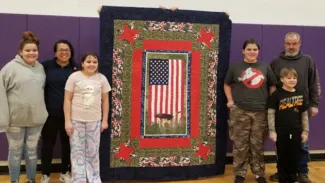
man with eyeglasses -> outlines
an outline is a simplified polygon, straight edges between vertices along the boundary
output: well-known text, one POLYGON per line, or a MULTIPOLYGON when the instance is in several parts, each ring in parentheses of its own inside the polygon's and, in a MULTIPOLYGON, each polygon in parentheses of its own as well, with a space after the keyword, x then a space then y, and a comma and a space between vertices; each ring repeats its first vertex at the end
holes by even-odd
MULTIPOLYGON (((282 86, 280 79, 280 73, 281 69, 286 68, 292 68, 296 70, 298 74, 296 89, 304 92, 306 96, 307 101, 306 101, 309 106, 309 119, 314 116, 317 115, 320 98, 320 84, 316 64, 310 56, 306 55, 300 50, 301 42, 300 35, 295 32, 290 32, 286 34, 285 39, 284 46, 285 50, 281 52, 279 56, 272 61, 271 67, 277 78, 278 82, 277 89, 281 88, 282 86)), ((297 180, 301 183, 312 183, 308 176, 308 161, 310 161, 308 140, 307 142, 301 144, 300 158, 297 162, 298 174, 297 180)), ((270 176, 271 181, 279 181, 279 175, 280 174, 276 173, 270 176)))

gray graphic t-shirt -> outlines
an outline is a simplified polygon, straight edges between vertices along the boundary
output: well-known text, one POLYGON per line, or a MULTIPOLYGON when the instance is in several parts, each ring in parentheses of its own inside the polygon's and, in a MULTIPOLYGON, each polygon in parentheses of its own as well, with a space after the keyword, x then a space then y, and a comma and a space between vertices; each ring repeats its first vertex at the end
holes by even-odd
POLYGON ((242 61, 232 64, 230 67, 225 78, 225 84, 232 85, 232 94, 235 105, 241 108, 253 111, 261 111, 266 110, 267 103, 269 94, 269 86, 275 86, 277 81, 275 76, 269 65, 264 63, 259 62, 253 63, 249 63, 242 61))

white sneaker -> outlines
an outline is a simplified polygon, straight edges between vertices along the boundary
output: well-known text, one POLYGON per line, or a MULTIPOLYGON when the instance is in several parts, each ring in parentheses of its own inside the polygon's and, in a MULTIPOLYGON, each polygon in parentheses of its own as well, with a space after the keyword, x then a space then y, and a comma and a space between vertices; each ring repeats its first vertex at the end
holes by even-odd
POLYGON ((61 173, 60 178, 59 177, 60 182, 65 183, 71 183, 72 181, 71 176, 69 172, 68 172, 64 174, 61 173))
POLYGON ((43 175, 41 179, 41 183, 50 183, 50 177, 46 175, 43 175))

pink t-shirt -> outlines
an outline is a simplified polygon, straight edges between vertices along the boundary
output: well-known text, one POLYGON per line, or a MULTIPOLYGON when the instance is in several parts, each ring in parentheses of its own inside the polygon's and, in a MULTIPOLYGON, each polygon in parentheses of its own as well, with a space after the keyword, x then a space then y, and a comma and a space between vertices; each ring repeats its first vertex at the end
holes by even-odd
POLYGON ((102 94, 111 91, 111 87, 106 77, 100 73, 98 73, 92 76, 88 76, 84 75, 80 70, 71 74, 68 79, 66 83, 65 90, 73 92, 71 111, 71 119, 74 120, 89 122, 94 122, 102 119, 102 94))

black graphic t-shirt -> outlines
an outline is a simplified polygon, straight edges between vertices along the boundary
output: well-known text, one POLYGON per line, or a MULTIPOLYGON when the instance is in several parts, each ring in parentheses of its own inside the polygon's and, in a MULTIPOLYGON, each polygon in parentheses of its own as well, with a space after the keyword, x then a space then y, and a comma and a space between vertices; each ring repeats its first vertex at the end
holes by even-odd
POLYGON ((273 93, 269 99, 268 105, 268 109, 269 108, 276 110, 275 115, 275 126, 276 128, 280 128, 301 129, 302 127, 302 113, 307 110, 308 110, 308 106, 306 102, 305 100, 304 102, 304 96, 303 92, 300 91, 290 92, 280 88, 273 93))
POLYGON ((277 81, 275 76, 273 72, 268 64, 259 62, 253 63, 249 63, 243 61, 232 64, 228 70, 225 79, 225 83, 232 86, 232 94, 235 105, 239 107, 247 110, 256 111, 262 111, 266 110, 269 93, 269 86, 275 86, 277 81))

